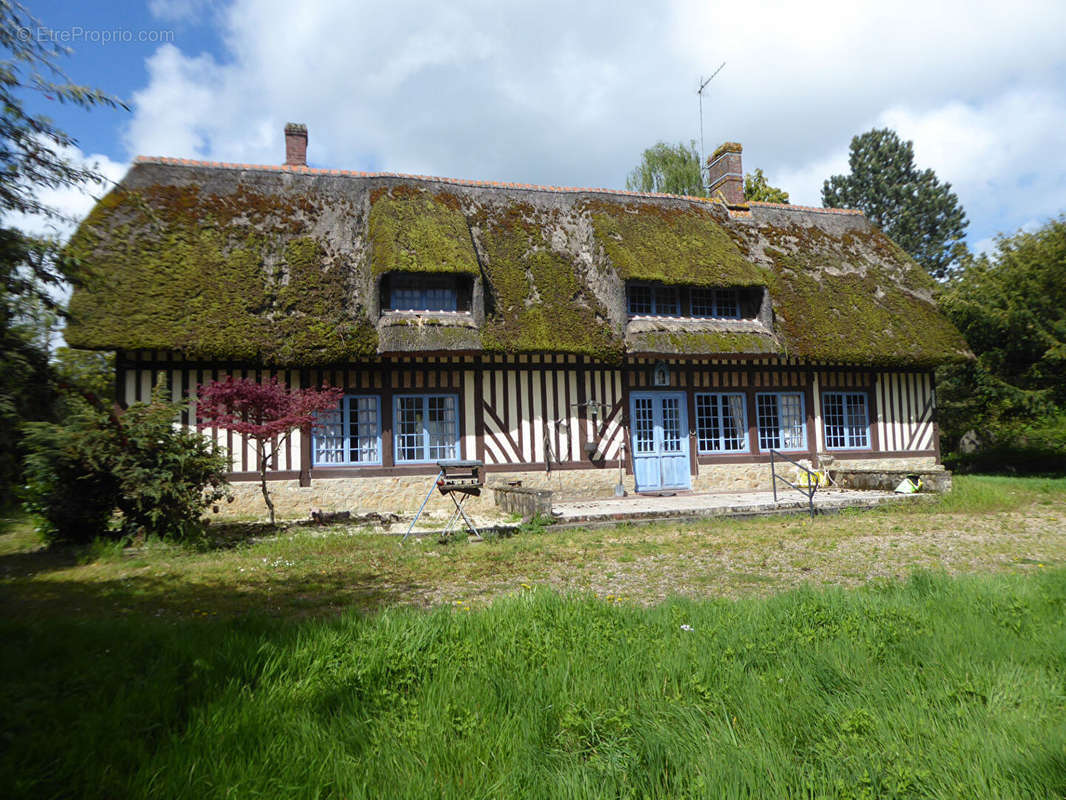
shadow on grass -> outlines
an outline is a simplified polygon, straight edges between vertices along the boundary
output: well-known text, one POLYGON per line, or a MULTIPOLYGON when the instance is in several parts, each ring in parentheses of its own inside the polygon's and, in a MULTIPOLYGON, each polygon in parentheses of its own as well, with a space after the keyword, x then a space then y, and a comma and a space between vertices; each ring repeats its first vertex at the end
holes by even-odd
POLYGON ((152 615, 162 617, 263 615, 301 617, 332 615, 348 610, 371 611, 391 605, 424 605, 428 587, 412 582, 389 581, 385 575, 369 571, 354 572, 340 569, 325 573, 281 573, 239 580, 222 580, 165 574, 131 575, 107 579, 84 578, 65 580, 53 578, 10 580, 0 584, 0 608, 9 616, 24 618, 70 615, 97 616, 152 615))
POLYGON ((65 569, 82 563, 87 547, 63 546, 24 552, 7 553, 0 555, 0 576, 7 577, 13 575, 28 575, 65 569))
MULTIPOLYGON (((112 559, 125 557, 132 559, 140 556, 144 541, 123 548, 120 540, 99 539, 95 542, 86 544, 71 544, 61 543, 0 554, 0 577, 45 573, 99 560, 102 554, 112 559)), ((193 541, 168 543, 180 552, 199 553, 234 550, 260 541, 301 531, 313 530, 319 532, 348 529, 351 525, 291 525, 250 522, 208 524, 203 539, 193 541)), ((9 535, 16 525, 25 524, 24 518, 0 520, 0 536, 9 535)))

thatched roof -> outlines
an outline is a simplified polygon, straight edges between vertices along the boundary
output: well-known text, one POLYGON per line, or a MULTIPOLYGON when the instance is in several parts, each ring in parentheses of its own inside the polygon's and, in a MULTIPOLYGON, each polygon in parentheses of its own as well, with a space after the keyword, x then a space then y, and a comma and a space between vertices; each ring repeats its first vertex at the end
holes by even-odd
POLYGON ((286 365, 334 363, 410 351, 571 352, 617 362, 625 353, 786 355, 816 360, 872 366, 925 366, 967 356, 964 339, 935 309, 932 280, 893 243, 858 213, 752 203, 749 210, 728 209, 719 202, 662 195, 467 182, 425 177, 139 159, 118 187, 101 200, 70 241, 69 252, 81 261, 81 284, 72 297, 66 339, 73 346, 101 349, 163 349, 180 351, 190 358, 286 365), (628 320, 625 306, 626 280, 765 290, 771 302, 757 320, 628 320), (381 275, 394 271, 468 274, 474 282, 475 312, 465 318, 380 314, 377 285, 381 275))

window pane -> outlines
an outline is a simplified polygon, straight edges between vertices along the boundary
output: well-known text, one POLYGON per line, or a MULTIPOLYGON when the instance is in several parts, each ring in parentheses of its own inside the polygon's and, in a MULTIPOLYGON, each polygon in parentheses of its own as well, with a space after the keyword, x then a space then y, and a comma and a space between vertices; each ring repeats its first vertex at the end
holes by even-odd
POLYGON ((691 298, 691 315, 694 317, 715 317, 714 294, 713 290, 704 288, 692 288, 690 296, 691 298))
POLYGON ((652 314, 652 291, 650 287, 646 286, 635 285, 629 287, 629 314, 652 314))
POLYGON ((655 288, 655 313, 659 315, 676 316, 680 314, 679 293, 677 287, 672 287, 660 286, 655 288))
POLYGON ((344 431, 342 411, 343 401, 334 409, 317 412, 315 416, 316 421, 313 427, 314 449, 314 463, 323 464, 344 463, 344 431))
POLYGON ((349 459, 350 463, 378 463, 380 459, 378 449, 378 400, 374 397, 349 398, 349 416, 350 422, 349 459))
POLYGON ((723 450, 744 450, 746 443, 746 423, 743 410, 744 406, 742 396, 738 394, 725 395, 724 400, 729 402, 722 404, 723 421, 723 450))
POLYGON ((738 294, 736 290, 716 290, 715 295, 716 301, 715 316, 732 318, 739 317, 739 309, 738 294))
POLYGON ((846 394, 846 416, 849 435, 848 446, 858 448, 864 448, 869 446, 868 433, 868 420, 866 404, 866 395, 859 393, 846 394))
POLYGON ((662 452, 667 453, 677 453, 682 451, 682 435, 680 427, 680 399, 674 398, 662 398, 663 428, 663 443, 662 452))
POLYGON ((804 445, 804 424, 801 395, 797 393, 778 394, 782 449, 801 449, 804 445))
POLYGON ((438 397, 434 396, 426 398, 428 407, 427 420, 428 444, 428 460, 437 460, 452 459, 456 458, 455 449, 457 436, 455 398, 450 396, 438 397))
POLYGON ((702 452, 713 452, 718 450, 721 433, 719 415, 719 400, 718 395, 708 395, 702 394, 696 396, 696 413, 698 450, 702 452))
POLYGON ((422 398, 414 397, 399 397, 397 403, 397 437, 396 457, 397 461, 424 460, 424 451, 423 432, 424 416, 422 398))
POLYGON ((760 449, 780 449, 781 441, 777 401, 777 397, 773 395, 758 395, 757 400, 757 417, 760 449))
POLYGON ((639 454, 655 453, 653 412, 651 398, 636 398, 635 405, 634 432, 635 436, 635 451, 639 454))
POLYGON ((843 402, 843 395, 836 393, 826 393, 823 397, 823 410, 827 448, 844 448, 847 444, 843 402))

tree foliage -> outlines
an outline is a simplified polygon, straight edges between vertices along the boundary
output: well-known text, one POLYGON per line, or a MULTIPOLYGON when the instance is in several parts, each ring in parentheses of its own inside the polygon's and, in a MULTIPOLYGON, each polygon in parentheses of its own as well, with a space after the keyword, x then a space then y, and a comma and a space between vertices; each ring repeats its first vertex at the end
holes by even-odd
MULTIPOLYGON (((59 220, 62 214, 41 200, 40 190, 97 182, 99 178, 93 169, 70 162, 65 152, 77 142, 55 126, 48 117, 28 112, 25 100, 29 95, 42 95, 54 102, 89 108, 97 106, 124 107, 121 102, 103 92, 73 83, 58 66, 58 60, 68 52, 46 37, 31 35, 42 26, 21 5, 0 0, 0 147, 0 219, 18 213, 59 220)), ((58 241, 31 237, 9 226, 0 228, 0 505, 8 503, 19 476, 20 421, 47 419, 52 410, 47 332, 41 342, 41 332, 53 326, 60 313, 58 288, 71 277, 71 265, 62 258, 58 241)))
POLYGON ((780 188, 770 185, 761 168, 756 168, 753 173, 746 173, 744 181, 744 190, 745 200, 785 204, 789 203, 789 194, 780 188))
POLYGON ((666 193, 689 196, 707 196, 703 181, 699 154, 694 141, 687 145, 681 142, 675 145, 659 142, 642 153, 640 164, 627 176, 626 186, 629 191, 666 193))
POLYGON ((1066 461, 1066 318, 1066 216, 1051 221, 1038 230, 1000 237, 993 253, 965 259, 957 275, 948 284, 941 298, 941 308, 962 332, 977 358, 973 363, 940 371, 941 424, 949 447, 955 447, 965 432, 974 431, 974 439, 988 448, 1057 449, 1059 462, 1066 461))
POLYGON ((225 381, 213 381, 198 388, 197 416, 199 428, 215 427, 236 432, 252 440, 255 444, 257 455, 257 466, 263 496, 268 509, 271 524, 275 523, 275 510, 266 483, 267 468, 293 431, 314 426, 316 412, 337 408, 344 390, 324 387, 320 389, 292 389, 279 383, 276 377, 262 382, 247 378, 235 379, 230 377, 225 381))
POLYGON ((951 191, 950 183, 941 183, 932 169, 920 170, 914 164, 913 142, 901 140, 891 129, 875 129, 852 138, 849 157, 850 175, 833 175, 823 183, 822 200, 825 207, 859 209, 936 278, 945 278, 965 253, 964 234, 968 221, 955 193, 951 191))

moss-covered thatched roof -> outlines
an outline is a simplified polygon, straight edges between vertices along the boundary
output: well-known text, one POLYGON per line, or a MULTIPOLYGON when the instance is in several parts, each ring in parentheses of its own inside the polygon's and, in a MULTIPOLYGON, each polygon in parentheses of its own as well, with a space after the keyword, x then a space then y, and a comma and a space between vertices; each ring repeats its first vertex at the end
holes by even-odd
POLYGON ((174 349, 191 358, 289 365, 335 363, 400 352, 571 352, 616 362, 626 353, 783 355, 861 365, 926 366, 967 355, 964 341, 934 307, 932 279, 860 215, 753 204, 749 214, 732 214, 720 203, 668 196, 463 182, 442 179, 139 159, 120 185, 99 202, 68 245, 80 264, 80 284, 72 296, 66 339, 86 349, 174 349), (774 317, 760 321, 639 325, 627 320, 624 292, 627 279, 723 287, 766 287, 774 317), (456 272, 474 279, 475 310, 465 319, 380 314, 377 282, 383 274, 393 272, 456 272))

